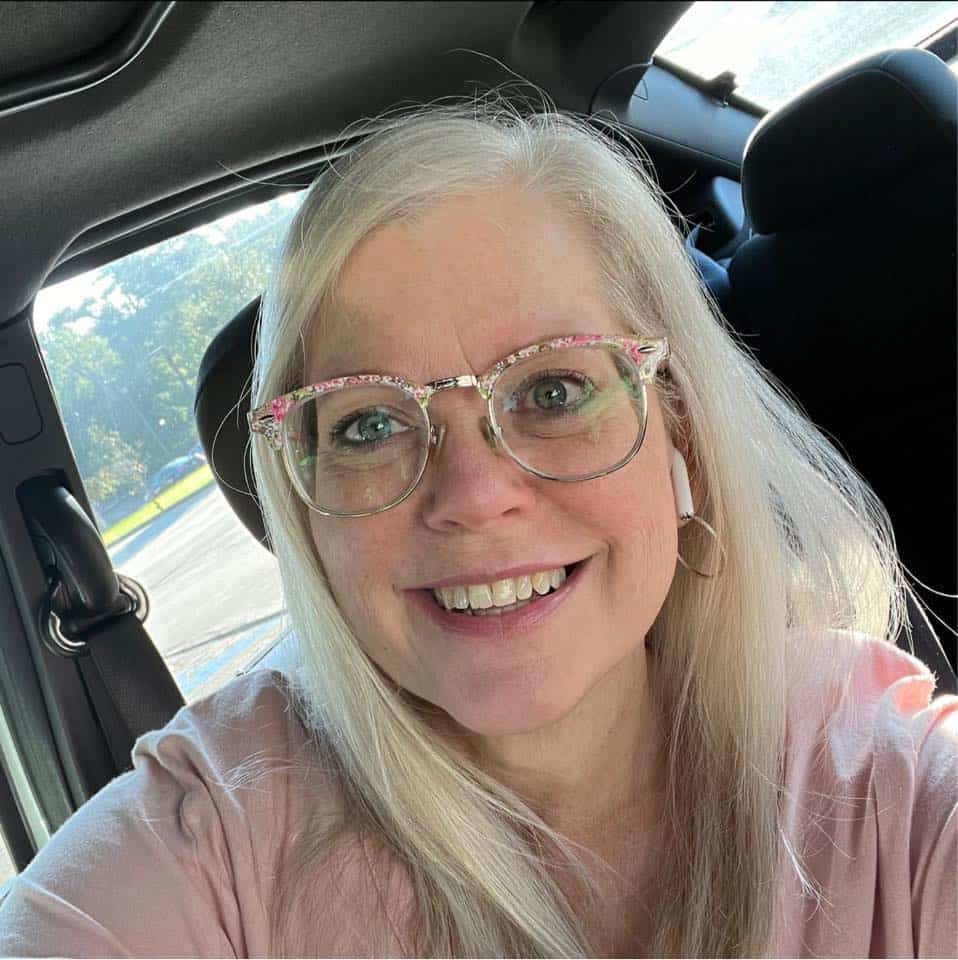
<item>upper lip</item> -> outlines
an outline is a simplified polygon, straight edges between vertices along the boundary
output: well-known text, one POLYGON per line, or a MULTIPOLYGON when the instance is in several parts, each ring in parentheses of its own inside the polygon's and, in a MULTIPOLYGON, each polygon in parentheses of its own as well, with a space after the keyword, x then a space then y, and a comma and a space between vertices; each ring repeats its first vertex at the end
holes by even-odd
POLYGON ((580 558, 580 560, 564 561, 546 561, 525 564, 497 570, 483 569, 445 578, 421 585, 412 589, 438 589, 459 586, 490 584, 499 580, 514 579, 524 575, 528 575, 562 567, 567 567, 587 558, 580 558))

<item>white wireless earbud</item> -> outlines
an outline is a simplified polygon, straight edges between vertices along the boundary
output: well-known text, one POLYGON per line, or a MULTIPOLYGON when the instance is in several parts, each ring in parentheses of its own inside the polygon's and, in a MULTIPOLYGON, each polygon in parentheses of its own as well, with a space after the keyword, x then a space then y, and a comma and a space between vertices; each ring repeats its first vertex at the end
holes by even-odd
POLYGON ((686 520, 694 517, 694 508, 686 464, 678 449, 673 446, 672 454, 671 478, 678 514, 681 519, 686 520))

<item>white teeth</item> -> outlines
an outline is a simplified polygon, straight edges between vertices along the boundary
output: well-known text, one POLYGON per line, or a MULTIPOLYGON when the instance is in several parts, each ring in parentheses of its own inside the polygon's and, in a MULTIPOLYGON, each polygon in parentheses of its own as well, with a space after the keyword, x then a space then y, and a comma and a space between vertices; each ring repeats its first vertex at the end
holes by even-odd
POLYGON ((508 579, 493 582, 491 591, 493 604, 497 607, 502 607, 510 605, 516 602, 516 586, 515 581, 508 579))
POLYGON ((549 573, 538 573, 532 576, 532 585, 537 594, 544 595, 550 590, 552 585, 549 573))
POLYGON ((561 586, 566 579, 565 568, 557 568, 530 575, 524 575, 514 579, 504 579, 487 584, 438 588, 433 591, 434 597, 441 606, 448 610, 465 610, 476 612, 488 611, 492 608, 505 608, 530 600, 534 594, 542 596, 561 586))
MULTIPOLYGON (((445 609, 453 609, 455 606, 455 598, 456 588, 439 588, 433 592, 437 599, 445 609)), ((468 602, 464 605, 468 607, 468 602)))
POLYGON ((520 609, 530 603, 530 599, 525 601, 519 601, 506 607, 500 608, 494 607, 487 610, 470 610, 468 614, 477 617, 486 616, 498 616, 504 613, 508 613, 520 609))
POLYGON ((489 586, 485 584, 475 586, 468 586, 469 603, 472 608, 481 609, 486 609, 493 606, 493 599, 492 592, 489 586))

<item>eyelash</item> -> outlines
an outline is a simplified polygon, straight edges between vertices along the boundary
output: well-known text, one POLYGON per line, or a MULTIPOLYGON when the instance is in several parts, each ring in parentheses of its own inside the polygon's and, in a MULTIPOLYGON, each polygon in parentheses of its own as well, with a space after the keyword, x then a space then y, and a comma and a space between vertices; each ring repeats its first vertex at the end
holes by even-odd
POLYGON ((544 379, 569 379, 581 387, 591 383, 590 378, 583 376, 579 371, 552 369, 551 370, 539 371, 526 377, 511 395, 510 399, 524 396, 532 386, 544 379))
MULTIPOLYGON (((518 396, 522 397, 537 383, 547 379, 567 379, 583 387, 591 382, 588 378, 583 376, 577 371, 565 369, 549 369, 531 374, 523 380, 513 393, 512 397, 518 396)), ((343 441, 346 430, 367 412, 371 412, 373 408, 369 410, 350 413, 339 419, 329 430, 328 437, 330 441, 339 442, 343 441)), ((343 446, 363 446, 366 450, 373 449, 386 442, 387 438, 380 441, 368 441, 363 444, 356 444, 346 440, 343 446)))
MULTIPOLYGON (((364 451, 372 450, 377 448, 388 441, 389 437, 380 440, 358 443, 344 439, 344 434, 349 427, 367 413, 375 411, 375 408, 350 413, 339 419, 328 431, 328 440, 340 443, 344 449, 362 447, 364 451)), ((389 418, 402 422, 400 418, 388 413, 389 418)))

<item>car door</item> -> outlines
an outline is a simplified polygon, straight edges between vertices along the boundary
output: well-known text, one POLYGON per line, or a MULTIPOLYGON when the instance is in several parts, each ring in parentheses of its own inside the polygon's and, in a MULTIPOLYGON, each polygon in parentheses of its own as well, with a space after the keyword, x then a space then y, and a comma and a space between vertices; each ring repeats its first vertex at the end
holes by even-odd
MULTIPOLYGON (((267 264, 300 199, 294 191, 250 207, 42 290, 31 314, 6 332, 7 340, 29 353, 25 361, 42 366, 51 391, 41 417, 56 429, 47 456, 61 443, 71 461, 71 494, 91 510, 114 571, 141 586, 149 601, 145 627, 186 702, 201 698, 258 662, 287 632, 284 604, 273 558, 247 534, 226 502, 205 459, 189 452, 199 443, 192 411, 194 382, 204 350, 223 322, 265 284, 267 264), (148 477, 159 490, 148 497, 148 477)), ((24 709, 7 732, 6 762, 17 759, 16 741, 34 746, 21 770, 11 765, 0 788, 0 803, 12 808, 33 796, 28 783, 39 774, 44 778, 46 804, 59 786, 59 804, 43 808, 39 797, 9 823, 28 821, 24 833, 7 841, 14 848, 0 865, 1 883, 84 797, 85 772, 58 769, 55 729, 41 724, 42 692, 44 679, 76 711, 62 718, 78 737, 82 725, 97 726, 86 714, 71 662, 44 645, 42 673, 24 662, 3 672, 24 709)), ((26 539, 19 555, 37 589, 44 589, 44 556, 26 539)), ((91 736, 84 745, 87 758, 94 754, 91 736)))

